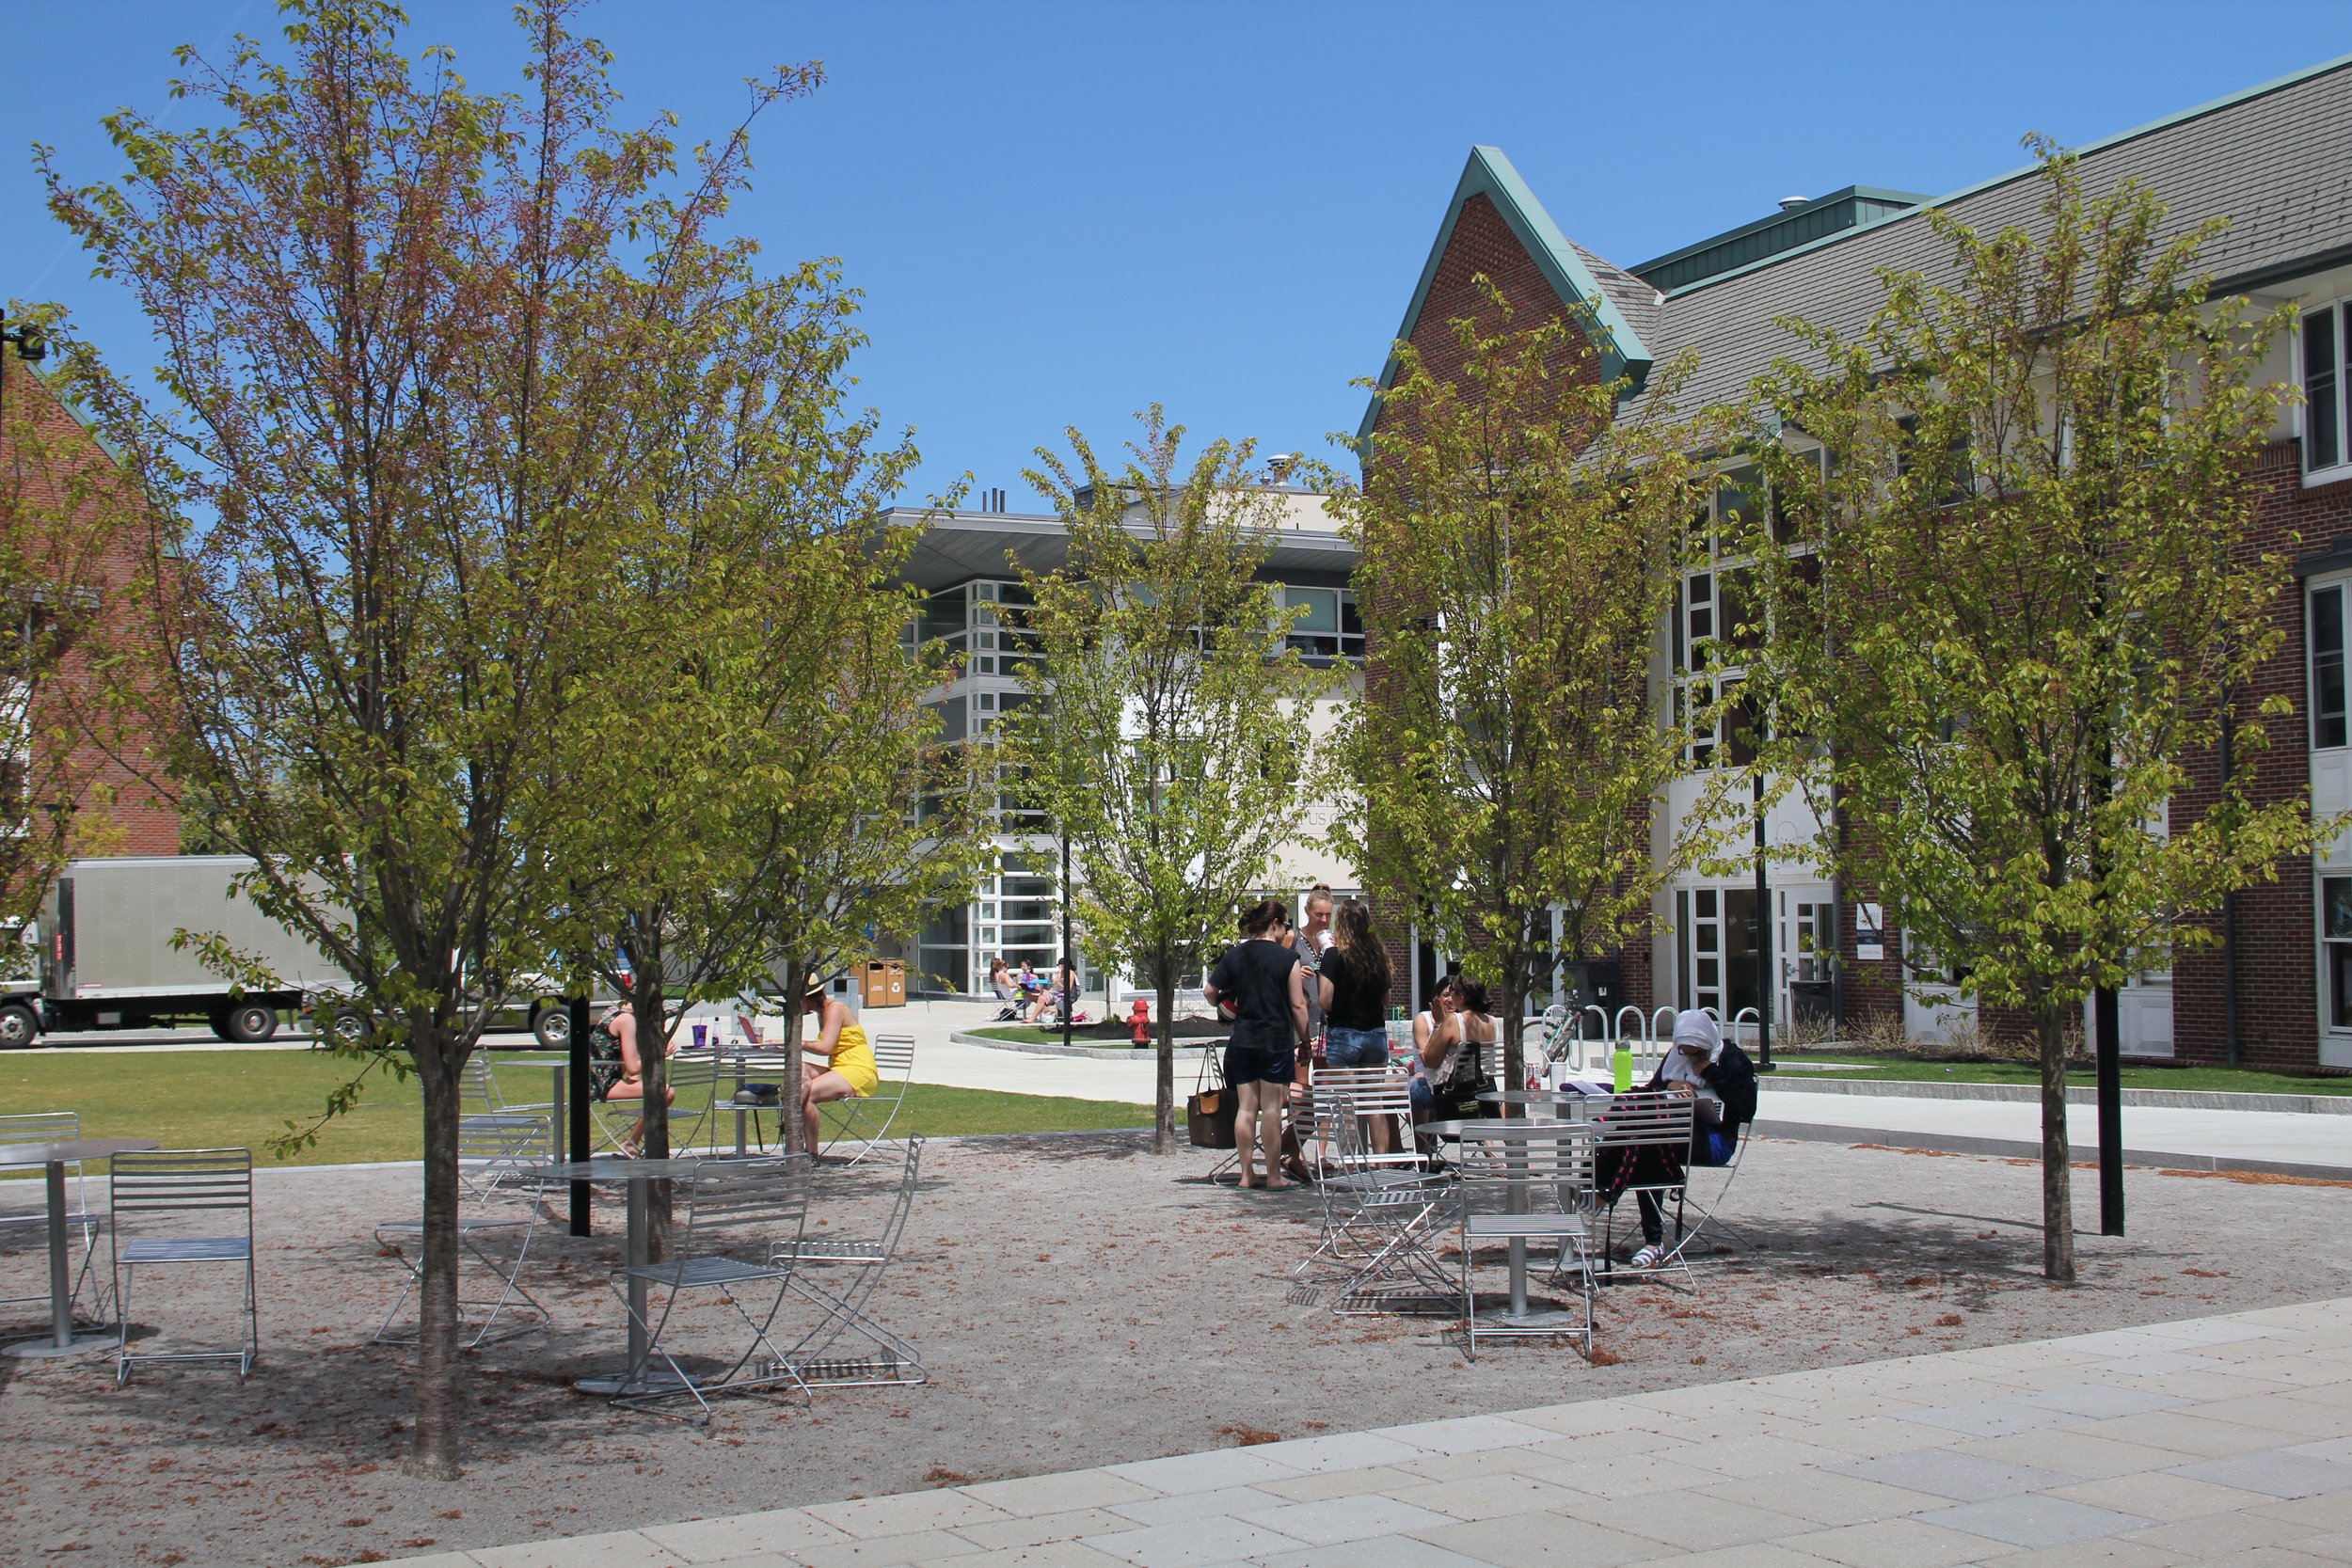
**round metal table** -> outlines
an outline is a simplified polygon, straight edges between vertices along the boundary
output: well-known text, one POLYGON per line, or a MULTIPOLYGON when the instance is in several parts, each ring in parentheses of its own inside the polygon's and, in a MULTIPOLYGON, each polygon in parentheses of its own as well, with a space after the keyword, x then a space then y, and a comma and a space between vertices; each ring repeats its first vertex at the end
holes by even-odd
POLYGON ((120 1152, 156 1149, 157 1140, 111 1138, 63 1140, 0 1146, 0 1167, 44 1166, 52 1331, 48 1339, 33 1339, 6 1347, 5 1354, 17 1358, 47 1358, 118 1347, 121 1342, 119 1324, 114 1333, 76 1337, 72 1317, 64 1179, 65 1164, 107 1158, 120 1152))
MULTIPOLYGON (((1415 1131, 1438 1138, 1458 1140, 1466 1136, 1498 1136, 1503 1138, 1532 1135, 1556 1136, 1561 1129, 1584 1125, 1583 1117, 1559 1121, 1539 1122, 1521 1117, 1451 1118, 1422 1123, 1415 1131)), ((1568 1324, 1573 1314, 1550 1309, 1531 1309, 1528 1300, 1527 1243, 1517 1238, 1508 1241, 1509 1299, 1507 1318, 1521 1325, 1568 1324)), ((1526 1091, 1488 1091, 1493 1094, 1522 1094, 1526 1091)), ((1576 1097, 1581 1105, 1584 1097, 1576 1097)))

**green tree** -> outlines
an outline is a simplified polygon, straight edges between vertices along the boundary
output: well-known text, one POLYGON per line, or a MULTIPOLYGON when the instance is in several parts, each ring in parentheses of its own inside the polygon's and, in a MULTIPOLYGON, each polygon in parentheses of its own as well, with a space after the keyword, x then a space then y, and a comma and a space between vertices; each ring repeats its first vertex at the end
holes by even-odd
POLYGON ((1499 993, 1507 1083, 1523 1081, 1522 1013, 1553 962, 1552 911, 1561 917, 1560 955, 1598 957, 1645 931, 1656 890, 1713 838, 1711 807, 1670 827, 1663 855, 1653 851, 1652 818, 1668 784, 1684 770, 1685 734, 1661 721, 1653 669, 1658 630, 1668 613, 1703 467, 1690 453, 1713 446, 1721 417, 1685 418, 1673 401, 1689 365, 1660 366, 1632 413, 1618 415, 1629 388, 1598 376, 1581 320, 1554 315, 1528 327, 1488 284, 1489 322, 1453 322, 1458 369, 1435 369, 1412 344, 1401 341, 1357 488, 1343 487, 1370 657, 1365 689, 1341 729, 1341 771, 1359 792, 1339 825, 1339 845, 1374 886, 1417 911, 1426 931, 1499 993))
POLYGON ((1945 283, 1913 272, 1887 276, 1884 302, 1858 337, 1791 320, 1803 355, 1779 362, 1756 389, 1781 437, 1763 445, 1778 526, 1751 530, 1770 643, 1750 682, 1779 732, 1763 763, 1810 797, 1824 821, 1835 800, 1850 831, 1822 847, 1842 879, 1876 888, 1903 928, 1965 974, 1968 992, 2034 1019, 2042 1078, 2044 1273, 2061 1282, 2075 1276, 2064 1091, 2066 1029, 2090 993, 2213 936, 2188 918, 2310 847, 2314 828, 2300 798, 2257 803, 2250 763, 2287 701, 2247 699, 2249 676, 2281 646, 2272 605, 2288 574, 2278 553, 2252 554, 2248 471, 2283 394, 2249 382, 2287 316, 2251 317, 2243 299, 2212 300, 2198 258, 2218 222, 2171 230, 2158 197, 2130 182, 2087 196, 2074 159, 2038 142, 2043 201, 2033 223, 1981 234, 1940 211, 1924 217, 1952 250, 1945 283), (2235 724, 2240 765, 2196 816, 2169 810, 2228 721, 2235 724))
POLYGON ((627 501, 635 514, 597 566, 605 585, 578 721, 561 738, 576 809, 561 827, 571 934, 566 943, 630 1005, 644 1047, 645 1152, 669 1152, 663 1047, 680 1017, 671 1005, 720 1000, 773 983, 783 943, 805 962, 836 957, 845 942, 912 931, 914 905, 947 879, 971 876, 977 843, 957 753, 934 743, 935 722, 918 699, 942 674, 902 647, 914 608, 897 575, 916 531, 880 526, 883 506, 916 459, 910 442, 881 446, 876 415, 844 413, 856 302, 830 262, 763 277, 753 245, 733 241, 707 260, 731 277, 721 311, 675 325, 670 345, 644 357, 631 416, 651 425, 634 444, 648 455, 627 501), (941 809, 918 824, 915 812, 926 786, 941 809))
MULTIPOLYGON (((581 718, 594 564, 619 526, 658 425, 629 416, 644 356, 670 342, 674 325, 721 309, 730 277, 703 241, 746 172, 744 129, 699 150, 687 177, 666 119, 640 131, 617 126, 601 48, 570 33, 561 0, 521 12, 530 86, 520 97, 470 92, 443 50, 401 54, 398 9, 371 0, 299 0, 288 6, 283 56, 242 38, 225 67, 179 52, 197 128, 174 131, 128 109, 106 120, 130 166, 120 181, 75 190, 48 168, 52 209, 138 299, 159 341, 162 395, 151 400, 83 352, 68 356, 66 381, 118 447, 139 497, 160 672, 127 657, 118 696, 170 738, 164 771, 210 801, 214 832, 259 863, 248 892, 342 966, 381 1022, 373 1059, 417 1074, 423 1093, 424 1227, 413 1474, 456 1475, 464 1409, 457 1335, 456 1149, 461 1070, 508 982, 545 966, 566 887, 545 852, 572 807, 551 739, 581 718)), ((753 89, 753 111, 813 80, 788 71, 753 89)))
POLYGON ((1252 443, 1209 442, 1185 462, 1184 432, 1152 406, 1121 468, 1106 467, 1082 434, 1070 430, 1071 460, 1039 448, 1040 467, 1025 474, 1069 530, 1068 565, 1053 574, 1024 573, 1035 605, 1028 616, 1030 702, 1000 723, 1009 800, 1068 837, 1077 887, 1070 890, 1092 951, 1155 986, 1159 1024, 1154 1152, 1174 1150, 1173 1006, 1180 976, 1198 969, 1215 944, 1233 939, 1237 909, 1265 887, 1279 847, 1293 832, 1307 774, 1307 711, 1329 682, 1285 643, 1295 613, 1282 607, 1276 585, 1260 579, 1281 501, 1254 480, 1252 443))

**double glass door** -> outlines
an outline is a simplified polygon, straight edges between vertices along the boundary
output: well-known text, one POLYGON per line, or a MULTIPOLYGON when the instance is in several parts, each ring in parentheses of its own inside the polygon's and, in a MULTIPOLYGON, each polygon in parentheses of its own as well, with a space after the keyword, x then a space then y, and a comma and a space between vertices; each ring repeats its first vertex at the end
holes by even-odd
MULTIPOLYGON (((1675 921, 1679 951, 1677 1006, 1686 1008, 1711 1008, 1726 1024, 1749 1009, 1759 1009, 1757 892, 1751 883, 1693 886, 1677 890, 1675 921)), ((1825 885, 1802 883, 1769 888, 1774 920, 1772 972, 1773 1020, 1782 1023, 1792 1018, 1796 997, 1815 993, 1791 990, 1828 983, 1836 947, 1835 905, 1825 885)))

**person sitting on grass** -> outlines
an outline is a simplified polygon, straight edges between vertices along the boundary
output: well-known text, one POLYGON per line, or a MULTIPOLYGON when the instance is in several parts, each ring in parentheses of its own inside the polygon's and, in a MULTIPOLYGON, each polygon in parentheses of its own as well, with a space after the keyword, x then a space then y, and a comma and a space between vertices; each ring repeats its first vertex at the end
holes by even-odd
POLYGON ((1693 1008, 1677 1014, 1672 1045, 1644 1092, 1663 1092, 1695 1101, 1688 1152, 1647 1147, 1623 1150, 1602 1148, 1596 1168, 1597 1200, 1613 1206, 1629 1187, 1640 1186, 1636 1196, 1645 1244, 1629 1259, 1633 1269, 1651 1269, 1666 1261, 1661 1204, 1655 1188, 1677 1185, 1688 1165, 1721 1166, 1730 1163, 1741 1127, 1754 1120, 1757 1108, 1758 1081, 1752 1061, 1737 1044, 1724 1039, 1713 1015, 1693 1008))
POLYGON ((818 1019, 816 1037, 803 1045, 803 1104, 805 1135, 804 1149, 813 1156, 818 1148, 821 1131, 818 1108, 820 1103, 871 1096, 880 1087, 879 1069, 868 1037, 846 1004, 827 994, 820 981, 810 986, 803 999, 803 1017, 815 1013, 818 1019))

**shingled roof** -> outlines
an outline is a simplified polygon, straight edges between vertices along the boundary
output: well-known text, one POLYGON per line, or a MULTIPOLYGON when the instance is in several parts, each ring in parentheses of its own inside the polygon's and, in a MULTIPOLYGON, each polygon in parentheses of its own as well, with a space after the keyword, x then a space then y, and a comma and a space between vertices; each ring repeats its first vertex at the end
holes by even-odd
MULTIPOLYGON (((1854 335, 1884 299, 1882 271, 1933 272, 1950 259, 1919 209, 1867 223, 1664 293, 1564 236, 1498 149, 1478 148, 1455 195, 1399 335, 1409 336, 1462 202, 1475 190, 1488 190, 1566 301, 1592 300, 1603 356, 1623 362, 1637 389, 1654 361, 1693 349, 1698 370, 1677 399, 1684 408, 1740 401, 1755 378, 1796 346, 1778 321, 1793 315, 1854 335)), ((2094 195, 2129 177, 2169 204, 2163 239, 2217 216, 2229 218, 2229 230, 2206 246, 2203 260, 2220 290, 2241 290, 2352 261, 2352 55, 2346 55, 2078 149, 2084 187, 2094 195)), ((1979 230, 2040 228, 2042 192, 2032 165, 1939 198, 1931 204, 1979 230)))

